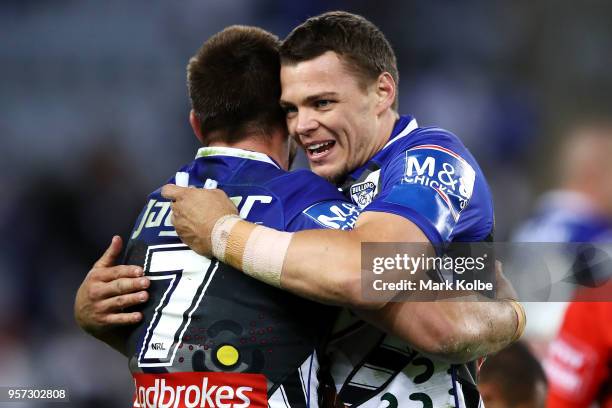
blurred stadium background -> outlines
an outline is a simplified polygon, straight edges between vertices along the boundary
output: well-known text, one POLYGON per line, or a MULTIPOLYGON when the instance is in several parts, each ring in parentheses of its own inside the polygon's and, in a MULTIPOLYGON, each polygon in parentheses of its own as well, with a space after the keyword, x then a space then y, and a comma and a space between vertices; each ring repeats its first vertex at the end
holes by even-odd
MULTIPOLYGON (((72 305, 75 291, 90 266, 116 233, 126 237, 147 193, 162 184, 180 165, 192 159, 198 144, 189 127, 185 75, 186 62, 207 37, 230 24, 256 24, 283 37, 306 17, 328 10, 343 9, 364 15, 383 29, 397 52, 400 71, 400 112, 415 114, 421 125, 438 125, 459 134, 483 167, 494 192, 498 240, 505 241, 530 212, 537 195, 558 181, 554 156, 566 126, 581 115, 608 114, 612 105, 612 3, 603 1, 416 1, 310 1, 246 0, 161 2, 113 0, 102 2, 12 0, 0 4, 0 90, 0 132, 2 143, 0 221, 0 385, 50 385, 67 387, 74 407, 130 406, 132 385, 125 358, 81 333, 73 322, 72 305)), ((529 332, 533 344, 543 344, 554 334, 552 329, 529 332)))

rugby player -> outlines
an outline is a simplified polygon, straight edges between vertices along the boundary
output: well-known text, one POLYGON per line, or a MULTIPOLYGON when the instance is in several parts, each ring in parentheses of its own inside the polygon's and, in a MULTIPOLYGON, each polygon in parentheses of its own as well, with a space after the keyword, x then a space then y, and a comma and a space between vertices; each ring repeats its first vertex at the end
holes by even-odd
MULTIPOLYGON (((228 403, 232 395, 240 406, 248 399, 253 406, 268 405, 295 406, 316 405, 317 379, 314 375, 318 364, 314 350, 335 314, 328 308, 299 299, 245 277, 224 264, 195 254, 180 243, 169 221, 169 202, 161 198, 158 190, 152 193, 132 233, 125 262, 144 266, 147 278, 141 278, 142 269, 131 266, 113 266, 122 246, 121 241, 115 237, 108 250, 88 275, 78 292, 75 304, 75 316, 82 327, 128 356, 136 385, 135 405, 188 405, 194 401, 228 403), (136 312, 120 310, 133 305, 140 305, 136 312), (119 327, 143 320, 139 326, 119 327), (246 376, 261 372, 263 376, 246 376)), ((349 228, 357 212, 332 186, 308 172, 284 173, 278 167, 288 167, 288 143, 283 114, 279 109, 278 57, 273 59, 275 40, 268 34, 257 29, 231 28, 209 40, 189 65, 190 94, 194 109, 190 121, 196 135, 207 147, 200 150, 195 161, 183 168, 171 182, 197 187, 218 185, 234 197, 246 219, 288 231, 325 226, 349 228)))
POLYGON ((455 135, 438 128, 420 128, 414 118, 397 114, 397 91, 398 75, 394 53, 384 36, 374 25, 362 17, 342 12, 331 12, 309 19, 292 31, 281 47, 281 103, 285 110, 289 131, 305 150, 313 171, 337 184, 363 210, 353 231, 319 231, 283 232, 241 221, 234 207, 222 191, 185 189, 171 185, 163 186, 162 195, 173 200, 173 222, 182 240, 198 253, 217 257, 261 281, 314 300, 360 308, 381 309, 373 319, 380 328, 401 335, 402 340, 356 320, 342 324, 343 330, 335 335, 330 347, 332 354, 332 371, 341 403, 352 406, 405 406, 416 401, 428 406, 478 406, 481 402, 476 388, 474 366, 449 364, 498 350, 519 336, 525 323, 522 308, 516 301, 481 303, 454 302, 410 303, 389 303, 387 298, 372 302, 361 295, 361 243, 368 242, 444 243, 491 241, 493 233, 493 210, 488 185, 475 160, 455 135), (426 351, 446 358, 427 358, 416 350, 426 351))
POLYGON ((563 259, 569 259, 573 276, 578 288, 571 303, 531 303, 532 310, 551 328, 559 329, 557 335, 550 345, 544 364, 549 383, 549 390, 546 402, 546 407, 588 407, 596 403, 601 407, 612 407, 612 303, 600 301, 610 299, 612 292, 610 262, 603 262, 600 258, 587 255, 588 251, 600 245, 605 249, 612 240, 612 163, 612 123, 609 118, 589 118, 573 124, 567 131, 557 160, 560 185, 557 189, 547 192, 539 199, 535 214, 520 227, 514 239, 523 242, 553 242, 590 243, 594 245, 575 245, 560 249, 563 259), (549 316, 560 316, 560 322, 556 321, 549 316))
POLYGON ((563 322, 555 340, 551 344, 544 364, 549 381, 549 391, 546 402, 546 407, 559 408, 574 408, 596 406, 607 408, 612 407, 612 325, 612 302, 592 302, 592 298, 609 299, 612 294, 612 282, 594 290, 584 289, 578 292, 575 300, 570 303, 563 318, 563 322))
MULTIPOLYGON (((316 350, 330 331, 337 309, 315 303, 261 283, 214 259, 198 255, 180 241, 170 221, 170 202, 161 197, 159 188, 151 194, 136 223, 127 247, 125 263, 142 267, 148 279, 133 281, 128 278, 139 274, 132 265, 109 269, 121 248, 121 242, 116 239, 79 290, 75 304, 76 319, 83 327, 127 356, 136 387, 134 406, 147 407, 228 406, 243 407, 295 407, 318 406, 318 362, 316 350), (106 298, 98 311, 141 305, 122 317, 126 323, 135 318, 142 323, 117 330, 102 330, 87 320, 97 310, 82 301, 89 296, 106 298), (137 292, 125 297, 112 297, 123 285, 134 285, 139 290, 148 286, 148 292, 137 292)), ((291 151, 283 113, 278 103, 280 94, 278 38, 258 28, 235 26, 226 29, 210 38, 190 61, 188 67, 188 85, 192 108, 190 122, 195 134, 205 147, 199 149, 194 161, 182 168, 170 182, 194 188, 219 187, 232 197, 246 220, 286 231, 327 227, 349 228, 359 211, 327 181, 306 170, 288 173, 291 151)))

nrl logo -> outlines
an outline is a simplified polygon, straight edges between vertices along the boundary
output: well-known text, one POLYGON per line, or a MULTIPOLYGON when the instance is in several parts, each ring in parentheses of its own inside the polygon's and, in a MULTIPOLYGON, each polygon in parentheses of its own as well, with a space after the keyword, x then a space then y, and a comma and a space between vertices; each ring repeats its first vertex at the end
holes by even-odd
POLYGON ((370 203, 371 203, 375 195, 376 190, 376 186, 373 182, 369 181, 365 181, 351 186, 350 191, 352 201, 356 204, 362 209, 370 203))

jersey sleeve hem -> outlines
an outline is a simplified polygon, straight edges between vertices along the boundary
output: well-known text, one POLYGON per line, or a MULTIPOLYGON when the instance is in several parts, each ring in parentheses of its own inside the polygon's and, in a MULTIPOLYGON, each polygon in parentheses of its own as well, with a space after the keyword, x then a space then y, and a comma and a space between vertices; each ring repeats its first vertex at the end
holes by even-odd
POLYGON ((367 206, 364 210, 364 212, 379 212, 395 214, 400 216, 415 224, 424 234, 432 244, 439 244, 444 242, 440 234, 432 225, 428 219, 413 209, 397 204, 385 202, 381 202, 374 205, 367 206))

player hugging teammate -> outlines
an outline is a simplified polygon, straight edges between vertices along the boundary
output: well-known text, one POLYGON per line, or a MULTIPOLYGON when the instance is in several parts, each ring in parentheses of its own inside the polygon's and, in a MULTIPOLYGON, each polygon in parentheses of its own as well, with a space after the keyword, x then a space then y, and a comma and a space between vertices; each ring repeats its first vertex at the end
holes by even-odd
MULTIPOLYGON (((458 241, 478 242, 492 239, 493 211, 488 186, 476 162, 456 136, 440 128, 421 128, 413 117, 396 113, 398 74, 393 50, 379 29, 359 15, 335 11, 311 18, 291 32, 280 48, 280 84, 276 43, 260 29, 233 27, 209 39, 190 64, 191 126, 205 148, 162 189, 152 194, 129 244, 126 263, 141 265, 150 282, 148 302, 139 304, 138 312, 125 312, 100 305, 136 305, 135 277, 125 272, 123 289, 91 297, 86 287, 113 285, 97 277, 115 268, 110 255, 90 273, 77 295, 76 316, 82 326, 111 345, 124 344, 137 385, 146 384, 136 402, 145 406, 154 405, 145 391, 158 396, 157 405, 166 404, 155 387, 163 379, 182 391, 182 406, 245 406, 237 387, 252 387, 249 406, 296 407, 323 404, 371 407, 408 405, 474 407, 480 403, 473 364, 464 363, 502 348, 520 336, 525 323, 521 306, 512 298, 493 302, 394 302, 365 300, 361 294, 360 255, 362 242, 408 242, 432 246, 458 241), (287 130, 305 150, 313 172, 340 186, 344 196, 323 179, 305 171, 286 173, 291 149, 287 130), (444 190, 424 182, 425 178, 447 180, 444 190), (111 315, 125 323, 141 323, 124 327, 108 324, 111 315), (427 174, 410 178, 408 163, 427 174), (324 303, 349 307, 336 319, 337 310, 324 303), (256 47, 258 37, 265 38, 266 53, 256 47), (272 63, 254 64, 266 55, 272 63), (336 327, 330 339, 325 337, 332 324, 336 327), (330 364, 322 364, 324 354, 330 358, 330 364), (223 43, 234 34, 235 43, 223 43)), ((108 250, 116 254, 118 244, 108 250)))

